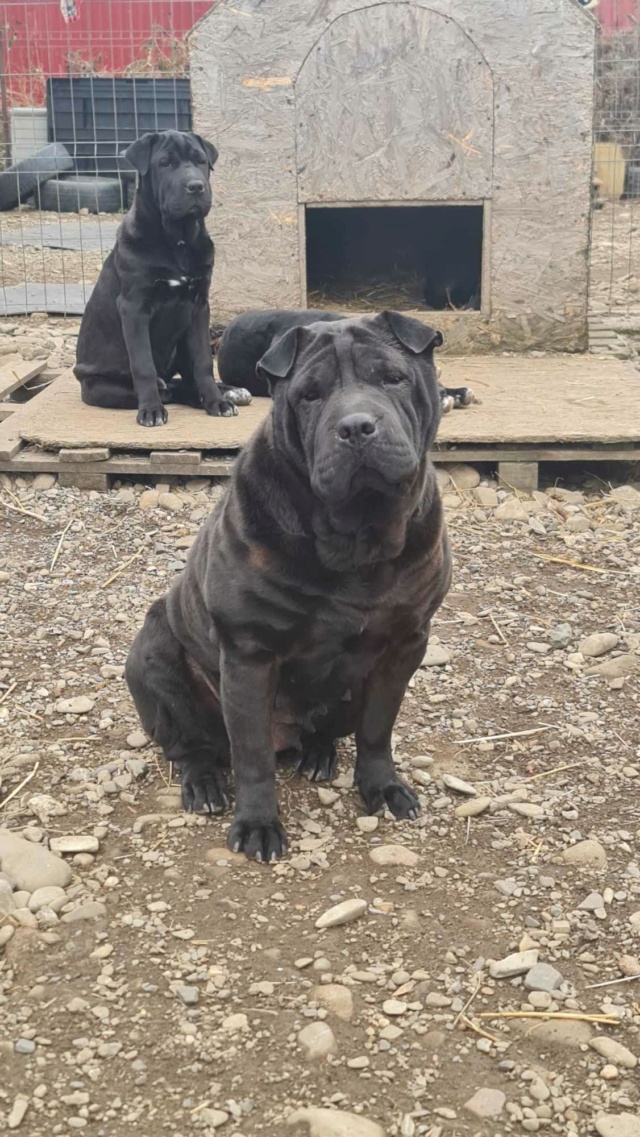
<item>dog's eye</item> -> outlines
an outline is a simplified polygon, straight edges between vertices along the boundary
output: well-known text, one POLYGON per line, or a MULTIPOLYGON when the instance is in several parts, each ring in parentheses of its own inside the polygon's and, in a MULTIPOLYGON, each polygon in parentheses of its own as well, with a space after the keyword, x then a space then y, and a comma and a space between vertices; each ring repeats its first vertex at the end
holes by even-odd
POLYGON ((312 403, 317 401, 320 397, 319 392, 311 390, 304 393, 301 397, 301 401, 307 403, 312 403))
POLYGON ((388 374, 383 379, 383 384, 387 386, 397 386, 404 382, 404 376, 395 374, 388 374))
POLYGON ((166 166, 170 165, 170 159, 168 155, 162 155, 159 159, 159 165, 166 167, 166 166))

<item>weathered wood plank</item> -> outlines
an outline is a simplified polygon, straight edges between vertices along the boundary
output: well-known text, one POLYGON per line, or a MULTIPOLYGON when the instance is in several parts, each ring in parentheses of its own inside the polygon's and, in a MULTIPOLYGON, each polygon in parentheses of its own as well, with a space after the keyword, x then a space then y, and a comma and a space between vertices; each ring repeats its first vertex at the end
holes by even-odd
MULTIPOLYGON (((464 447, 443 449, 432 454, 433 464, 446 466, 469 462, 513 463, 542 462, 588 462, 611 461, 629 462, 640 459, 640 446, 623 448, 559 446, 546 448, 524 447, 519 450, 507 449, 489 445, 485 447, 464 447)), ((170 464, 162 471, 151 467, 148 455, 114 455, 105 462, 87 464, 81 467, 87 473, 104 473, 117 477, 121 476, 146 478, 165 475, 188 476, 189 471, 170 464)), ((31 451, 26 447, 10 459, 0 459, 0 471, 58 473, 61 467, 57 452, 31 451)), ((204 458, 196 471, 197 476, 223 478, 230 476, 235 460, 226 458, 204 458)), ((64 471, 70 471, 67 464, 64 471)))
POLYGON ((100 472, 88 471, 80 465, 66 467, 60 466, 58 473, 59 485, 64 488, 76 488, 86 491, 92 490, 106 493, 109 487, 109 476, 100 469, 100 472))
POLYGON ((505 462, 505 461, 498 462, 498 476, 500 481, 510 488, 527 493, 532 493, 538 489, 538 479, 539 467, 537 462, 531 461, 505 462))
POLYGON ((533 446, 524 446, 519 449, 503 448, 495 444, 489 444, 485 447, 478 446, 472 447, 465 446, 442 448, 433 452, 431 456, 435 464, 448 464, 464 462, 525 462, 530 461, 543 462, 632 461, 640 459, 640 445, 635 446, 606 448, 596 445, 592 448, 584 448, 568 443, 554 447, 541 448, 533 446))
POLYGON ((46 365, 46 360, 26 361, 18 357, 9 361, 6 357, 0 368, 0 400, 4 398, 33 378, 39 375, 44 369, 46 365))
POLYGON ((25 405, 20 417, 21 438, 51 450, 107 447, 114 451, 141 451, 148 455, 150 451, 237 450, 243 446, 271 409, 271 400, 264 398, 254 399, 251 405, 242 408, 237 416, 216 418, 208 416, 202 410, 182 405, 170 405, 168 423, 151 430, 139 425, 134 411, 90 406, 81 401, 79 384, 71 371, 67 371, 38 396, 25 405))
MULTIPOLYGON (((86 473, 107 473, 115 477, 121 476, 146 478, 167 475, 188 475, 189 471, 170 465, 161 471, 151 468, 149 455, 138 454, 136 455, 116 455, 103 462, 86 464, 81 467, 86 473)), ((12 460, 0 461, 0 471, 58 473, 61 467, 57 451, 34 451, 26 448, 12 460)), ((222 478, 228 476, 233 466, 233 459, 224 458, 216 459, 203 459, 200 466, 194 471, 199 476, 222 478)), ((69 473, 69 464, 63 468, 69 473)))
POLYGON ((0 462, 11 460, 20 450, 24 444, 18 433, 19 427, 18 428, 19 414, 14 414, 0 424, 0 462))
POLYGON ((193 470, 200 466, 202 459, 202 453, 198 450, 181 450, 169 451, 151 451, 149 456, 151 469, 159 471, 166 471, 170 464, 174 472, 176 468, 187 471, 193 470))
POLYGON ((4 421, 12 415, 15 411, 17 409, 15 404, 9 403, 0 403, 0 422, 4 421))
POLYGON ((441 464, 464 461, 476 462, 489 461, 545 461, 549 462, 562 461, 588 461, 592 459, 602 461, 632 461, 637 459, 640 454, 640 443, 625 446, 615 445, 609 447, 595 443, 590 447, 568 442, 544 446, 533 444, 524 444, 520 447, 489 443, 485 445, 461 445, 443 446, 434 450, 431 455, 432 461, 441 464))
POLYGON ((105 447, 89 447, 85 448, 63 448, 58 451, 59 460, 62 465, 85 465, 92 462, 103 462, 109 459, 111 452, 109 448, 105 447))

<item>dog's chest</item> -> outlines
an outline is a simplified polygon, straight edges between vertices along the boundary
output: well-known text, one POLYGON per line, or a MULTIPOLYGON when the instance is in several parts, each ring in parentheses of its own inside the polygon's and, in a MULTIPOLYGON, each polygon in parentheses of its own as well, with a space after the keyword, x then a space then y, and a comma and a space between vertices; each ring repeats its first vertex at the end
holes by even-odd
POLYGON ((157 277, 153 283, 153 293, 154 299, 163 309, 190 306, 199 306, 205 303, 208 297, 209 279, 208 275, 198 274, 196 269, 195 274, 180 273, 176 271, 165 277, 157 277))
POLYGON ((164 307, 168 306, 201 305, 207 301, 211 277, 212 267, 202 255, 202 250, 190 248, 184 241, 178 243, 173 250, 172 256, 168 262, 157 267, 153 274, 152 287, 155 301, 164 307))
POLYGON ((366 675, 386 649, 394 635, 394 626, 397 621, 394 607, 379 599, 377 604, 369 606, 336 598, 330 604, 320 605, 299 630, 286 662, 288 668, 298 671, 301 682, 314 685, 330 676, 344 675, 345 684, 349 677, 366 675))

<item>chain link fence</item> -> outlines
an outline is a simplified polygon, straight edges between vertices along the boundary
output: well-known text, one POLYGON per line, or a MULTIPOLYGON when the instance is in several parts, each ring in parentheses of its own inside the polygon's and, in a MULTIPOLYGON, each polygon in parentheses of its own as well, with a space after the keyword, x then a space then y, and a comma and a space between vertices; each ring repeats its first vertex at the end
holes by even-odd
POLYGON ((130 142, 148 130, 191 129, 191 100, 186 36, 197 20, 212 7, 210 0, 9 0, 0 4, 0 303, 0 317, 41 311, 61 315, 80 315, 90 289, 112 244, 122 212, 129 207, 135 175, 121 155, 130 142))
POLYGON ((599 20, 595 75, 594 155, 594 208, 592 222, 590 304, 592 316, 603 317, 629 324, 640 321, 640 0, 601 0, 595 14, 599 20))

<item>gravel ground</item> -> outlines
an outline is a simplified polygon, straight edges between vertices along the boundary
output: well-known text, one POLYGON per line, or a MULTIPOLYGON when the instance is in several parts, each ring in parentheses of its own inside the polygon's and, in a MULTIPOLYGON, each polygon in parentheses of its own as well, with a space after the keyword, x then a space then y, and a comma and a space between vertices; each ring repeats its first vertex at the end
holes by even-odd
POLYGON ((498 1137, 526 1133, 639 1137, 640 976, 640 490, 638 483, 612 488, 594 479, 516 499, 466 467, 444 491, 456 562, 454 584, 434 627, 433 644, 404 701, 395 738, 395 760, 422 795, 423 817, 415 824, 363 817, 352 783, 352 753, 343 747, 338 778, 329 786, 311 786, 284 767, 278 792, 293 851, 273 868, 249 863, 224 849, 227 820, 185 816, 165 763, 141 732, 122 676, 127 650, 150 602, 166 589, 222 487, 195 480, 157 487, 123 484, 104 496, 59 489, 51 476, 0 479, 0 945, 0 1127, 45 1137, 83 1130, 100 1137, 206 1134, 333 1137, 498 1137))
POLYGON ((23 234, 23 245, 0 245, 0 289, 25 282, 36 283, 62 283, 95 282, 104 260, 110 249, 110 242, 106 242, 103 251, 92 249, 75 250, 63 249, 41 248, 41 226, 66 222, 90 226, 93 232, 96 225, 120 223, 123 213, 94 215, 62 214, 44 211, 40 212, 28 205, 19 209, 0 213, 0 232, 23 234))

